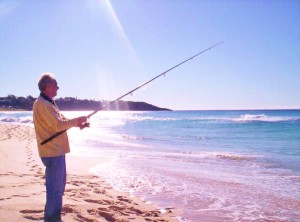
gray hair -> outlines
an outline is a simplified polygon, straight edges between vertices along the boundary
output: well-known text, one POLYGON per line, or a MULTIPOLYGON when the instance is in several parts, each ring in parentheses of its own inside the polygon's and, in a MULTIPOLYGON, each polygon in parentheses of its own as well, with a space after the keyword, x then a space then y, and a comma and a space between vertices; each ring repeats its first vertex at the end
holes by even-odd
POLYGON ((55 81, 54 75, 51 73, 43 73, 40 78, 38 82, 38 86, 40 91, 43 92, 45 89, 47 85, 48 84, 54 81, 55 81))

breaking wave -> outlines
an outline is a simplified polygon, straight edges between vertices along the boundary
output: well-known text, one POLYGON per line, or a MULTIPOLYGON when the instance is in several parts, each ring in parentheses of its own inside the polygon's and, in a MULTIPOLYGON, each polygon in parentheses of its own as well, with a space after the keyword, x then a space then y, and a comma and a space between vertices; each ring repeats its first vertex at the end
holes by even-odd
POLYGON ((14 116, 11 116, 7 115, 9 116, 3 115, 5 116, 0 116, 0 122, 7 123, 12 123, 29 124, 33 124, 33 121, 32 116, 22 116, 18 117, 14 116))
POLYGON ((187 119, 183 118, 166 118, 146 117, 141 117, 143 116, 129 118, 128 121, 132 122, 151 121, 164 122, 185 121, 201 121, 206 122, 204 121, 231 122, 281 122, 300 122, 300 118, 292 117, 288 117, 270 116, 263 114, 254 115, 252 114, 246 114, 236 117, 220 117, 216 116, 198 117, 191 117, 187 119))
POLYGON ((245 115, 240 115, 240 117, 232 119, 234 120, 232 121, 241 122, 249 122, 253 121, 270 122, 278 122, 295 121, 300 121, 300 119, 299 118, 287 117, 270 116, 263 114, 254 115, 252 114, 243 114, 245 115))

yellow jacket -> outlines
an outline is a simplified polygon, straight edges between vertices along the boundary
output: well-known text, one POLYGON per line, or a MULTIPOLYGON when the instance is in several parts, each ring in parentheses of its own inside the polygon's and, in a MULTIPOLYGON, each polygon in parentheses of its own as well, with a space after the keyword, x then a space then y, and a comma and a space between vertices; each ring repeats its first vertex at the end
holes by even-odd
POLYGON ((36 100, 33 105, 33 118, 35 131, 36 135, 39 154, 40 157, 54 157, 63 155, 70 152, 68 137, 66 132, 62 134, 42 146, 40 143, 54 134, 60 131, 68 129, 72 127, 77 126, 77 119, 70 119, 70 120, 66 118, 59 112, 58 108, 40 96, 36 100))

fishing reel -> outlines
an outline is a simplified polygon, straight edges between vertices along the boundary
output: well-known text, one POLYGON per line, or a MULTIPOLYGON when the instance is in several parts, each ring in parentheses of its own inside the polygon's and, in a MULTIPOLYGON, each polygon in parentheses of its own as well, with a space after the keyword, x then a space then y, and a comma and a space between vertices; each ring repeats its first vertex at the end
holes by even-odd
POLYGON ((90 127, 90 123, 88 122, 84 122, 86 123, 83 123, 80 127, 81 130, 87 127, 90 127))

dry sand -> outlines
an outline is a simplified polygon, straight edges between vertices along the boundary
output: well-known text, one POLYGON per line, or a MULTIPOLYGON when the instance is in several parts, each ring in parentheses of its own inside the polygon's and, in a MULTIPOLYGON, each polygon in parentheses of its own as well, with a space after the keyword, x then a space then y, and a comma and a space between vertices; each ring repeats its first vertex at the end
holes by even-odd
MULTIPOLYGON (((4 124, 0 124, 0 156, 1 160, 0 169, 0 222, 29 221, 43 221, 43 211, 45 202, 44 167, 38 155, 37 147, 33 127, 26 125, 4 124)), ((67 184, 64 199, 63 215, 62 219, 67 222, 78 221, 92 222, 101 221, 117 221, 121 222, 130 221, 144 221, 151 222, 176 221, 177 215, 173 208, 169 208, 163 213, 154 206, 145 203, 139 199, 130 197, 125 193, 118 192, 112 189, 110 185, 102 179, 88 172, 88 170, 101 160, 94 158, 67 156, 67 184)))

